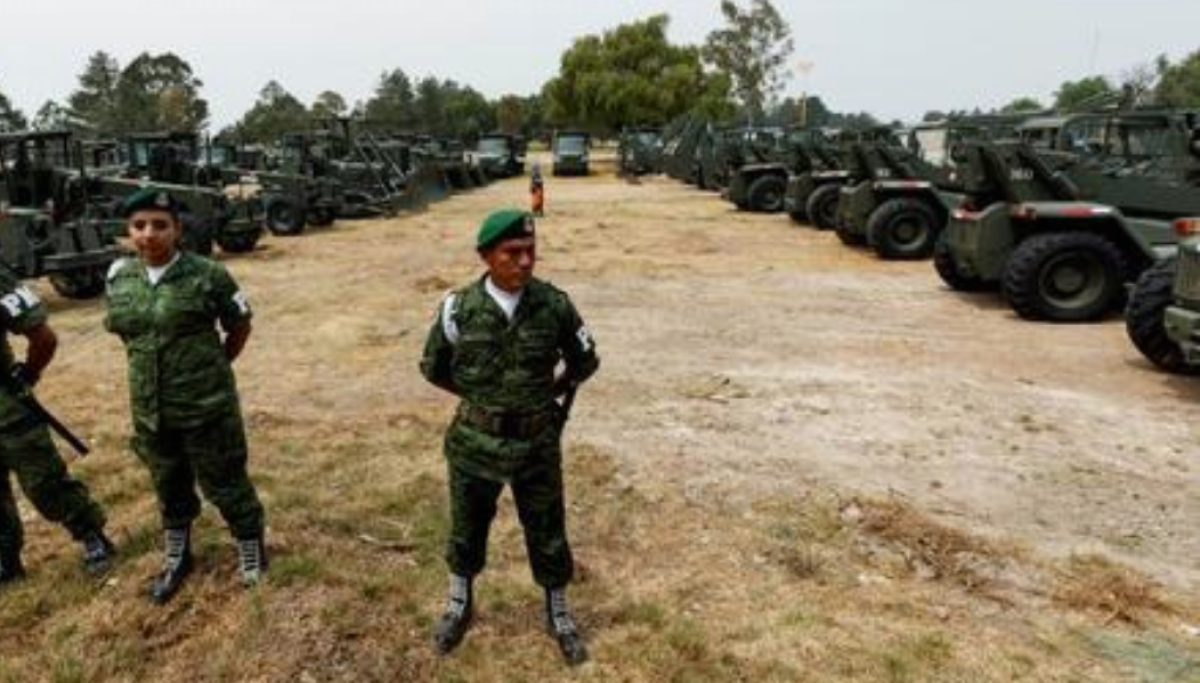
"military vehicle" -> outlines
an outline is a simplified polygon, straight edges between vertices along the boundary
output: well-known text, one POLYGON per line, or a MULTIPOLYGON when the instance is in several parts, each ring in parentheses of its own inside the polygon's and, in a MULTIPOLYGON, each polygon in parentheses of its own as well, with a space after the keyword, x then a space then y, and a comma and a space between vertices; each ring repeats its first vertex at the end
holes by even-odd
POLYGON ((446 138, 429 138, 425 143, 430 151, 432 157, 440 167, 450 187, 456 190, 468 190, 479 186, 479 177, 472 172, 472 165, 467 159, 464 147, 460 141, 446 138))
POLYGON ((633 177, 661 172, 663 133, 661 128, 641 126, 639 127, 626 127, 620 135, 618 150, 618 171, 620 175, 633 177))
POLYGON ((522 137, 505 133, 493 132, 482 136, 478 139, 474 154, 476 160, 485 173, 492 178, 508 178, 521 175, 525 172, 526 143, 522 137))
POLYGON ((1176 220, 1173 225, 1180 240, 1177 255, 1160 260, 1141 274, 1131 292, 1125 313, 1127 334, 1138 350, 1155 365, 1169 372, 1181 374, 1200 374, 1200 218, 1190 217, 1176 220))
POLYGON ((309 133, 295 132, 281 135, 278 147, 279 154, 270 170, 254 171, 253 176, 260 186, 259 198, 262 204, 265 225, 274 234, 283 236, 300 235, 307 225, 328 226, 344 211, 342 183, 330 173, 330 164, 322 148, 309 133))
MULTIPOLYGON (((768 153, 760 148, 754 149, 754 158, 731 172, 731 177, 725 196, 740 209, 759 212, 776 212, 784 210, 788 179, 789 175, 797 175, 831 167, 834 163, 827 134, 821 130, 809 128, 790 128, 777 137, 774 149, 768 153)), ((792 212, 800 214, 798 220, 803 220, 803 210, 792 212)))
POLYGON ((411 182, 413 174, 414 155, 409 143, 398 139, 382 139, 354 124, 350 117, 332 117, 321 122, 322 128, 317 135, 327 154, 330 174, 340 182, 343 188, 341 217, 356 218, 383 215, 393 215, 406 206, 423 203, 424 199, 415 183, 411 182))
POLYGON ((671 178, 688 183, 695 184, 699 178, 700 168, 698 162, 700 145, 708 144, 707 140, 711 135, 711 128, 708 122, 696 116, 684 116, 673 122, 663 136, 664 143, 662 157, 663 170, 671 178))
POLYGON ((182 206, 181 217, 184 227, 183 247, 204 254, 210 253, 214 240, 225 252, 238 253, 252 251, 262 235, 261 208, 253 197, 226 184, 224 172, 197 163, 202 156, 199 135, 189 132, 152 132, 131 134, 125 137, 124 168, 118 177, 104 176, 97 186, 103 195, 110 200, 123 198, 137 192, 145 183, 154 183, 170 193, 182 206))
POLYGON ((880 143, 899 146, 899 142, 892 128, 880 127, 840 132, 837 137, 838 152, 822 167, 789 176, 784 201, 784 210, 795 219, 801 216, 816 228, 823 230, 833 230, 836 226, 837 209, 841 188, 845 184, 863 179, 862 174, 867 172, 866 166, 857 159, 866 149, 861 145, 880 143))
POLYGON ((855 174, 865 179, 841 186, 836 217, 836 232, 843 242, 850 245, 867 244, 883 259, 916 259, 930 257, 936 239, 947 223, 950 213, 962 203, 965 195, 953 160, 957 146, 971 139, 1012 138, 1017 119, 1008 117, 971 117, 962 120, 921 123, 909 130, 904 148, 879 142, 860 144, 854 160, 863 167, 855 174))
POLYGON ((714 130, 711 136, 711 152, 701 157, 701 171, 698 183, 703 188, 721 192, 727 199, 730 184, 739 170, 748 164, 770 163, 778 160, 782 153, 780 142, 784 134, 782 129, 775 127, 737 127, 714 130))
POLYGON ((585 176, 589 174, 589 152, 591 143, 590 134, 583 131, 565 130, 556 132, 553 137, 551 149, 553 157, 552 172, 553 176, 581 175, 585 176))
POLYGON ((967 196, 963 207, 954 211, 935 248, 934 263, 941 278, 954 289, 977 290, 1000 284, 1004 297, 1018 314, 1029 319, 1069 322, 1097 319, 1123 302, 1125 285, 1175 249, 1177 239, 1170 222, 1175 218, 1200 214, 1200 152, 1195 147, 1197 119, 1194 114, 1165 111, 1124 111, 1077 116, 1062 122, 1051 150, 1022 142, 969 142, 961 146, 961 172, 967 196))
POLYGON ((21 278, 47 277, 56 291, 64 297, 76 299, 95 297, 103 291, 105 271, 120 252, 106 235, 103 222, 92 217, 88 200, 88 178, 81 149, 73 145, 72 134, 67 131, 0 133, 0 265, 21 278))

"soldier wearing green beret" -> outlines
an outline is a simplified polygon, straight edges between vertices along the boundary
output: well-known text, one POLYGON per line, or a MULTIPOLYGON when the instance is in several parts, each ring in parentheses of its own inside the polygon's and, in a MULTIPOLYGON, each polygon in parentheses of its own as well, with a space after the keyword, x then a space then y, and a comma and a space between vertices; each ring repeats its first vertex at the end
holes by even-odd
POLYGON ((6 269, 0 269, 0 322, 3 326, 0 342, 0 371, 4 375, 0 392, 0 584, 5 584, 25 576, 21 555, 23 543, 23 527, 10 484, 9 473, 14 473, 26 496, 43 517, 64 526, 82 545, 84 567, 91 574, 101 574, 110 567, 115 548, 104 533, 105 514, 91 498, 85 485, 70 476, 60 455, 51 438, 47 424, 30 410, 19 394, 32 388, 57 350, 57 337, 47 321, 47 313, 38 296, 6 269), (22 336, 28 341, 25 362, 17 362, 7 336, 10 332, 22 336))
POLYGON ((130 197, 124 204, 128 235, 138 255, 116 261, 108 273, 106 329, 120 337, 126 349, 134 433, 132 448, 149 470, 158 500, 165 540, 165 563, 151 585, 150 598, 161 605, 175 594, 193 567, 190 529, 202 506, 195 486, 217 507, 236 540, 242 583, 256 586, 267 566, 263 509, 247 471, 247 445, 232 365, 243 349, 251 332, 251 310, 246 297, 223 265, 179 248, 182 231, 176 203, 168 193, 150 187, 130 197))
POLYGON ((567 604, 566 587, 573 575, 573 561, 566 534, 560 442, 565 416, 560 400, 596 371, 599 363, 591 335, 565 292, 533 276, 536 254, 534 223, 528 213, 505 209, 489 215, 478 232, 477 249, 488 271, 474 282, 444 297, 428 337, 420 367, 426 379, 462 399, 445 437, 452 525, 446 556, 451 574, 449 602, 434 635, 438 653, 448 653, 462 640, 473 616, 473 578, 484 568, 488 533, 504 485, 512 487, 534 580, 545 590, 547 626, 569 664, 585 662, 587 651, 567 604))

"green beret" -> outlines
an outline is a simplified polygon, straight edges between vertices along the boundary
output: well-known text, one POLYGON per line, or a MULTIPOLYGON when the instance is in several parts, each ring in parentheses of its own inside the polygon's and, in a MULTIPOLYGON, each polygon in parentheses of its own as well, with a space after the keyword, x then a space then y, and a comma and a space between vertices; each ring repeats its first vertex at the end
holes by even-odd
POLYGON ((179 204, 169 193, 162 189, 152 185, 148 185, 125 198, 121 206, 121 215, 127 218, 140 210, 158 210, 165 211, 177 216, 179 212, 179 204))
POLYGON ((532 217, 526 212, 515 209, 501 209, 490 214, 481 224, 477 237, 477 249, 481 251, 488 249, 506 239, 529 237, 534 235, 534 223, 532 217))

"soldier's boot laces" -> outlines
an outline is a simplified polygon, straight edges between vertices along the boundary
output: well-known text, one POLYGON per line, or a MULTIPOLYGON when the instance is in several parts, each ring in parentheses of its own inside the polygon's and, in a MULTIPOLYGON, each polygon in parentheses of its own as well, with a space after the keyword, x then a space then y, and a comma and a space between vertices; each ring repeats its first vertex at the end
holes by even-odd
POLYGON ((25 571, 20 557, 20 553, 16 551, 0 551, 0 585, 12 583, 25 577, 25 571))
POLYGON ((564 659, 569 666, 576 666, 582 664, 587 661, 589 656, 584 640, 576 625, 568 604, 565 588, 546 590, 546 611, 547 629, 555 638, 564 659))
POLYGON ((157 604, 165 604, 174 596, 193 569, 193 561, 190 544, 190 527, 165 529, 165 555, 163 568, 153 581, 150 593, 151 600, 157 604))
POLYGON ((462 641, 473 618, 473 590, 471 579, 451 573, 450 582, 450 590, 445 611, 441 617, 435 630, 434 639, 435 650, 440 655, 446 655, 455 649, 462 641))
POLYGON ((263 579, 269 565, 265 543, 262 535, 248 538, 237 539, 238 562, 243 586, 249 588, 259 585, 263 579))

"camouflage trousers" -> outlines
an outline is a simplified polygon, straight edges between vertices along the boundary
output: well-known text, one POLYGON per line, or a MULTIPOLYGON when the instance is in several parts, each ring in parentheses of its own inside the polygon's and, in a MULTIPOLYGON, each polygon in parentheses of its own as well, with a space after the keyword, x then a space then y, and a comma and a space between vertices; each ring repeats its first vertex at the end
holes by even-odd
POLYGON ((19 553, 24 542, 23 528, 11 486, 9 472, 14 473, 25 495, 41 515, 48 520, 63 525, 77 541, 90 532, 102 530, 106 520, 102 509, 92 499, 85 485, 71 477, 45 425, 36 423, 30 427, 0 433, 0 551, 7 553, 19 553))
MULTIPOLYGON (((553 466, 539 468, 525 476, 518 476, 509 481, 523 530, 528 557, 535 582, 546 588, 559 588, 569 583, 573 575, 573 560, 566 534, 561 467, 553 466)), ((449 469, 449 491, 451 514, 451 528, 446 557, 451 572, 472 578, 482 571, 485 565, 489 530, 497 510, 497 501, 505 486, 503 482, 476 476, 451 465, 449 469)))
POLYGON ((158 501, 163 528, 179 528, 191 524, 201 511, 201 502, 196 490, 197 484, 204 497, 218 509, 233 535, 238 538, 260 537, 264 528, 264 511, 247 471, 247 448, 243 423, 239 412, 232 411, 210 423, 199 427, 184 429, 161 428, 156 432, 138 429, 133 438, 133 450, 149 470, 158 501))

